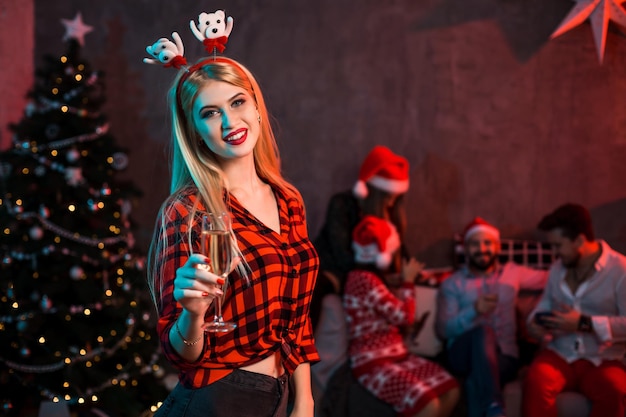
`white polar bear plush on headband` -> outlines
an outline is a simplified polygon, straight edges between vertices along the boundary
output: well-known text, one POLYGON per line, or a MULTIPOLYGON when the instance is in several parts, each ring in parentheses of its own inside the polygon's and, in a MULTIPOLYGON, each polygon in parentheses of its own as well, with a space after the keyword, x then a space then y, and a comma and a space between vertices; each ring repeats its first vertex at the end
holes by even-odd
POLYGON ((198 17, 198 25, 194 21, 190 21, 190 27, 195 37, 205 45, 206 52, 212 53, 217 49, 221 54, 225 50, 225 46, 233 27, 233 17, 226 17, 224 10, 218 10, 213 13, 202 12, 198 17))
POLYGON ((177 32, 173 32, 172 35, 174 42, 166 38, 160 38, 152 45, 146 47, 146 51, 154 58, 144 58, 142 62, 152 64, 162 64, 166 67, 171 67, 180 68, 181 66, 186 64, 186 59, 183 57, 184 53, 184 47, 181 39, 177 32))

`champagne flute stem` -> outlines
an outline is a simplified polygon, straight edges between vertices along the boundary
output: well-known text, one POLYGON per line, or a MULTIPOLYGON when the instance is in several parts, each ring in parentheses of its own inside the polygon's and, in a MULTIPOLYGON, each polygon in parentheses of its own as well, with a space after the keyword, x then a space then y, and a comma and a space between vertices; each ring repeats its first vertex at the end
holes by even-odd
MULTIPOLYGON (((217 296, 215 300, 216 302, 216 315, 215 321, 219 323, 223 323, 222 306, 222 296, 217 296)), ((218 287, 223 291, 224 287, 223 285, 219 286, 218 287)), ((226 276, 222 278, 226 279, 226 276)))
POLYGON ((221 309, 221 299, 219 296, 215 298, 216 304, 216 310, 215 321, 218 322, 222 322, 223 320, 221 309))

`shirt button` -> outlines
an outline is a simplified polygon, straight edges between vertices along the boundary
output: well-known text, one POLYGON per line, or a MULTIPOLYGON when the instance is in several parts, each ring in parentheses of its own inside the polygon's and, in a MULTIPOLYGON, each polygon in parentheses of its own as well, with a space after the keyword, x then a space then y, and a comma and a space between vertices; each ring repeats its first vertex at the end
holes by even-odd
POLYGON ((288 245, 287 243, 283 243, 282 242, 281 247, 283 250, 287 250, 288 249, 288 245))

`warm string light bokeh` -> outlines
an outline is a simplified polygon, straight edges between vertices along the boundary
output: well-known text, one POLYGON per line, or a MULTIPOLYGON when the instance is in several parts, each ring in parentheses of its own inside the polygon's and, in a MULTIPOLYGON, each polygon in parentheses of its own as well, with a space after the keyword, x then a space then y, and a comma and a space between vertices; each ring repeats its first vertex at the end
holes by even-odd
POLYGON ((13 148, 0 155, 0 346, 0 380, 7 389, 0 394, 0 414, 19 415, 19 409, 45 401, 64 402, 71 407, 94 407, 123 416, 155 411, 166 390, 161 381, 166 372, 160 365, 158 342, 153 336, 155 318, 145 285, 145 256, 135 246, 131 213, 141 193, 132 183, 118 179, 118 174, 128 166, 129 159, 124 149, 116 145, 108 122, 100 110, 105 98, 103 77, 79 57, 79 43, 70 38, 67 52, 58 58, 47 57, 45 67, 39 70, 21 121, 13 126, 13 148))

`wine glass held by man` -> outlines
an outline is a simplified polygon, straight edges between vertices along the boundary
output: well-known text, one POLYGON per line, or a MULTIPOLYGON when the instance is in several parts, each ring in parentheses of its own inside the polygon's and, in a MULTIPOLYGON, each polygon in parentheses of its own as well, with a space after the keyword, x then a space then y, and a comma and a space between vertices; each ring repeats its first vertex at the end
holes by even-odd
POLYGON ((438 289, 435 328, 441 340, 445 341, 444 355, 448 370, 463 381, 466 391, 473 394, 467 396, 467 408, 469 416, 499 417, 504 415, 505 409, 503 390, 505 385, 517 377, 520 365, 515 306, 520 290, 542 291, 547 278, 547 272, 520 265, 512 261, 500 262, 502 250, 499 228, 480 217, 474 217, 464 228, 461 235, 466 262, 442 282, 438 289))
MULTIPOLYGON (((170 90, 173 141, 171 193, 160 209, 150 252, 149 284, 159 315, 157 327, 164 355, 179 371, 179 383, 157 412, 155 416, 287 416, 290 378, 295 389, 291 417, 313 416, 310 364, 318 360, 309 319, 309 307, 319 262, 307 233, 304 206, 299 192, 281 176, 278 152, 261 89, 250 71, 234 60, 214 54, 214 42, 203 39, 204 46, 211 45, 213 55, 189 67, 181 56, 171 60, 180 71, 170 90), (228 287, 224 293, 220 288, 226 281, 208 269, 209 259, 200 253, 202 215, 222 212, 230 214, 235 262, 228 277, 228 287), (203 325, 212 319, 215 299, 225 294, 222 312, 224 320, 237 324, 232 331, 221 333, 204 332, 203 325)), ((199 20, 210 24, 212 15, 220 14, 219 21, 233 23, 219 12, 201 14, 199 20)), ((200 27, 194 34, 214 33, 208 28, 200 27)))

